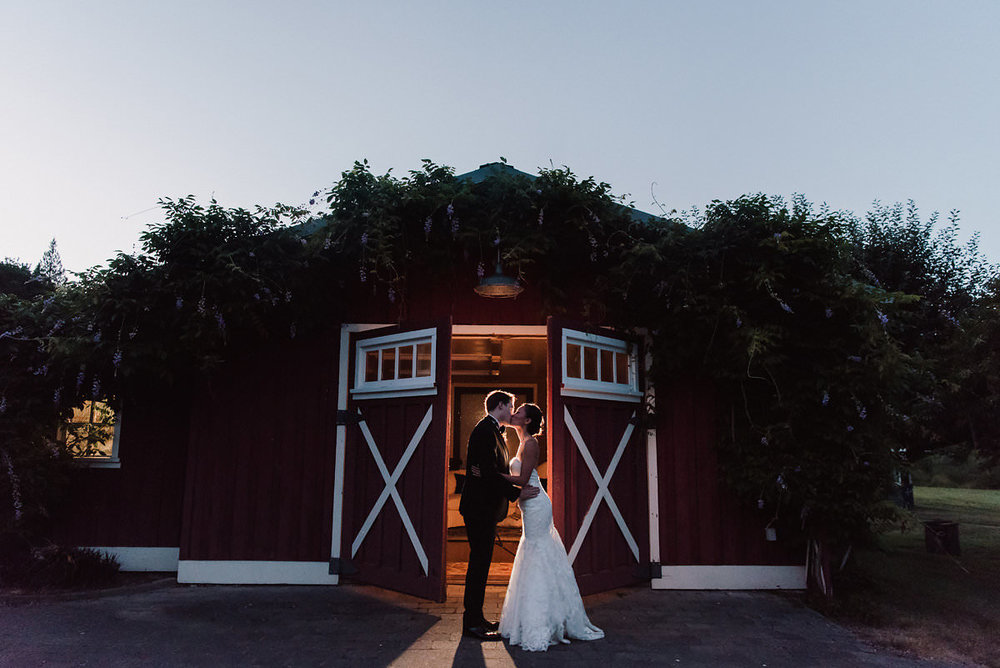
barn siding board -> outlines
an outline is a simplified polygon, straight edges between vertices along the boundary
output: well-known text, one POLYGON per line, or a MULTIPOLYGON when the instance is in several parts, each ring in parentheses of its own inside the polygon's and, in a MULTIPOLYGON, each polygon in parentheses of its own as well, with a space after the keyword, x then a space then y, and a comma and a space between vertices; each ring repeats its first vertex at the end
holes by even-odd
POLYGON ((694 384, 696 397, 694 401, 693 422, 696 439, 695 449, 697 465, 698 514, 700 563, 714 565, 721 564, 722 519, 719 506, 719 497, 718 470, 715 454, 715 444, 710 437, 710 425, 708 421, 715 412, 709 397, 698 384, 694 384))

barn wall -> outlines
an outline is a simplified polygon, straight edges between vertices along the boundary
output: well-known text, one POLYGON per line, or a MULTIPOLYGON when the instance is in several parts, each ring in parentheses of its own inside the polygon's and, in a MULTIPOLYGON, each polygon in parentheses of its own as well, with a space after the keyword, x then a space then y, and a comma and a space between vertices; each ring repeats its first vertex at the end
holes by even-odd
POLYGON ((233 560, 324 561, 330 558, 339 346, 339 337, 331 336, 317 341, 267 346, 232 361, 199 391, 193 410, 180 547, 180 560, 233 560))
POLYGON ((179 545, 184 474, 189 426, 190 398, 186 391, 145 397, 125 406, 119 443, 120 469, 81 468, 71 472, 66 502, 59 510, 53 532, 54 539, 65 544, 88 546, 175 547, 179 545))
POLYGON ((717 433, 716 398, 708 382, 684 381, 665 388, 657 388, 657 440, 660 545, 661 563, 665 565, 794 565, 804 563, 804 551, 765 540, 764 529, 769 519, 765 512, 739 504, 734 495, 721 483, 715 448, 717 433))
POLYGON ((434 321, 451 316, 454 324, 525 325, 545 325, 546 317, 539 289, 529 289, 514 299, 490 299, 479 296, 473 290, 476 284, 475 267, 471 266, 468 271, 456 275, 453 280, 412 281, 406 300, 397 299, 393 302, 389 300, 385 289, 379 286, 363 287, 360 292, 350 291, 343 295, 345 302, 345 312, 351 314, 350 322, 392 324, 405 320, 411 322, 434 321))

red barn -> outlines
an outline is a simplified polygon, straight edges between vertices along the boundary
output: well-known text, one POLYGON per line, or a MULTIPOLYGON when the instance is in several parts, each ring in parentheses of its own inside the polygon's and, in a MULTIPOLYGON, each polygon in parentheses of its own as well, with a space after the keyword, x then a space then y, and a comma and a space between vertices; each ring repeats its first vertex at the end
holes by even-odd
MULTIPOLYGON (((721 483, 715 456, 715 408, 711 384, 679 377, 668 386, 651 387, 646 378, 647 361, 640 335, 549 316, 530 288, 512 300, 483 297, 469 285, 441 282, 411 296, 405 323, 390 307, 356 295, 343 295, 345 322, 325 336, 305 342, 270 344, 232 356, 223 370, 195 392, 129 398, 122 409, 115 460, 75 472, 73 506, 57 526, 60 540, 117 554, 125 570, 177 571, 178 582, 337 584, 345 577, 432 599, 443 600, 447 582, 462 582, 467 554, 458 503, 467 435, 483 413, 482 400, 487 391, 501 387, 541 406, 546 416, 540 473, 553 500, 554 516, 584 594, 645 581, 655 588, 712 589, 805 588, 807 555, 768 539, 765 515, 739 505, 721 483)), ((495 551, 495 581, 503 582, 519 533, 515 506, 495 551)), ((458 178, 483 179, 509 167, 495 163, 458 178)))

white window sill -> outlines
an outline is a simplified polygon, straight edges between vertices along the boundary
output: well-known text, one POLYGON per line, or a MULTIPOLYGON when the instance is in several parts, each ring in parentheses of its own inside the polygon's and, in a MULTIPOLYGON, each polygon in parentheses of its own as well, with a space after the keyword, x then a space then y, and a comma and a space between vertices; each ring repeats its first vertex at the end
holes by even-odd
POLYGON ((103 458, 99 459, 95 458, 77 458, 73 461, 83 468, 116 469, 121 468, 121 463, 119 459, 115 458, 103 458))
POLYGON ((350 391, 351 398, 358 400, 365 400, 387 398, 437 395, 437 390, 436 386, 428 387, 405 388, 391 389, 387 388, 377 389, 355 389, 350 391))

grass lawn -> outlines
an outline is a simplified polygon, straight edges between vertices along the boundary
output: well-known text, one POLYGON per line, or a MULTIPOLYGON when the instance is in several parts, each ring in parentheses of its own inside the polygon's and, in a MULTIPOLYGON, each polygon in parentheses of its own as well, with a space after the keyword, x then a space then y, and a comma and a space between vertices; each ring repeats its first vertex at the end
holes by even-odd
POLYGON ((924 658, 1000 667, 1000 496, 1000 490, 917 487, 915 491, 915 509, 906 522, 906 528, 882 534, 876 546, 856 551, 848 567, 835 582, 836 601, 831 605, 818 605, 823 611, 849 625, 873 643, 924 658), (926 549, 922 522, 933 518, 959 522, 961 557, 929 553, 926 549))

